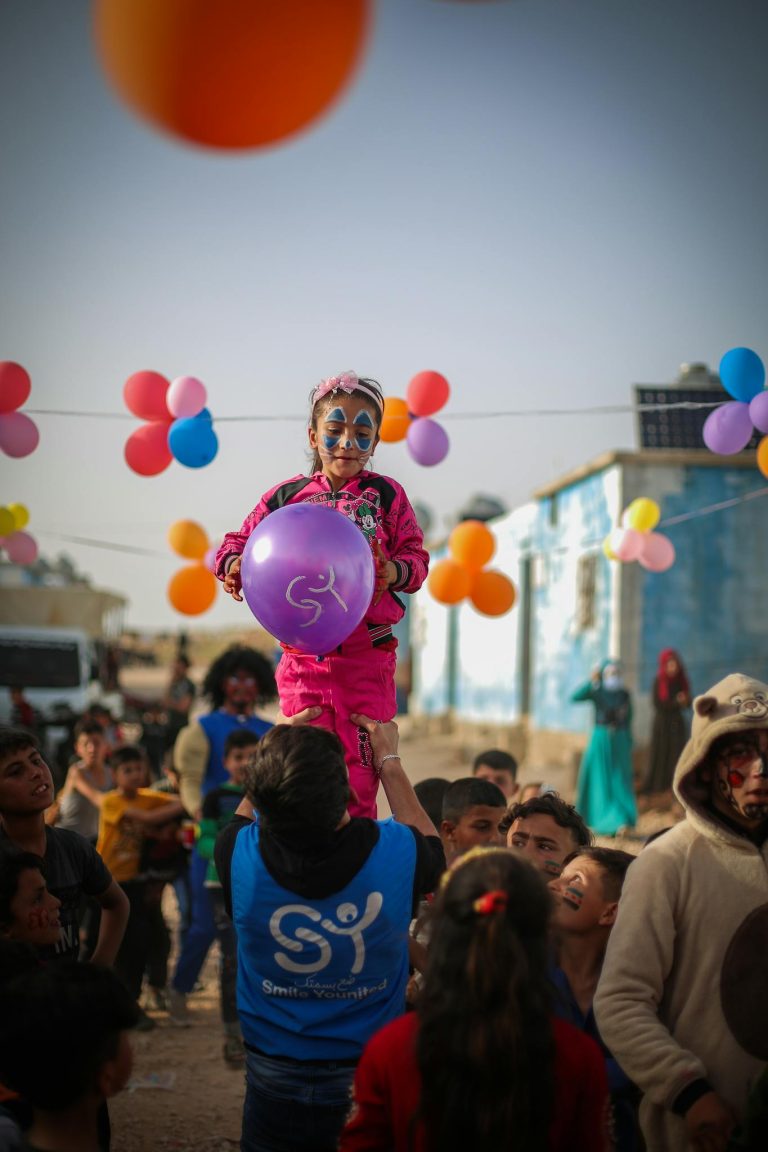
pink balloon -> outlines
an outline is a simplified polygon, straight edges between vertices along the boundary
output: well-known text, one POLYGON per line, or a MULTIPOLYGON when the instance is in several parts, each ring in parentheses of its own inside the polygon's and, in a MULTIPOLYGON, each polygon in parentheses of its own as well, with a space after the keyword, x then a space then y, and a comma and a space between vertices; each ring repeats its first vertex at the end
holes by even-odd
POLYGON ((129 411, 140 419, 152 422, 169 421, 171 417, 166 404, 166 397, 169 386, 167 379, 160 374, 149 369, 135 373, 126 380, 123 389, 124 401, 129 411))
POLYGON ((170 424, 160 421, 155 421, 141 426, 133 432, 126 442, 124 452, 126 462, 133 471, 142 476, 154 476, 165 470, 172 461, 172 455, 168 446, 168 433, 170 424))
POLYGON ((13 412, 26 402, 31 392, 31 380, 25 369, 19 364, 9 361, 1 361, 0 366, 0 413, 6 413, 13 412))
POLYGON ((418 463, 424 466, 432 466, 441 462, 447 455, 449 448, 449 438, 442 426, 437 422, 429 418, 417 418, 409 425, 406 436, 407 446, 412 458, 418 463))
POLYGON ((216 557, 219 545, 214 545, 205 552, 203 559, 204 566, 214 573, 216 568, 216 557))
POLYGON ((27 565, 32 563, 37 559, 38 549, 35 539, 26 532, 19 531, 13 533, 5 538, 3 546, 10 560, 14 563, 22 565, 27 565))
POLYGON ((651 532, 642 536, 642 549, 638 559, 642 567, 651 572, 663 572, 670 568, 674 563, 676 555, 674 546, 669 538, 660 533, 651 532))
POLYGON ((170 384, 166 398, 167 407, 172 416, 179 418, 190 418, 199 414, 206 405, 207 401, 207 393, 204 384, 196 378, 189 376, 175 378, 170 384))
POLYGON ((610 533, 608 546, 611 552, 622 562, 632 562, 639 558, 643 545, 645 535, 631 528, 617 528, 610 533))
POLYGON ((9 456, 13 458, 21 458, 30 454, 37 448, 39 441, 39 432, 35 423, 26 414, 14 411, 0 416, 0 448, 9 456))

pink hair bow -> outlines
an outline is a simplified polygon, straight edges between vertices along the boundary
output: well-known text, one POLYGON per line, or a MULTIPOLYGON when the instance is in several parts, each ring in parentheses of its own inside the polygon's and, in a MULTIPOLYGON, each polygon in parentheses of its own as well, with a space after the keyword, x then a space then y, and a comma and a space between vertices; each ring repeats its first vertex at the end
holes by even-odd
POLYGON ((320 382, 313 394, 312 401, 313 405, 319 400, 333 391, 340 390, 350 394, 358 387, 359 381, 358 376, 352 371, 348 371, 339 375, 331 377, 320 382))

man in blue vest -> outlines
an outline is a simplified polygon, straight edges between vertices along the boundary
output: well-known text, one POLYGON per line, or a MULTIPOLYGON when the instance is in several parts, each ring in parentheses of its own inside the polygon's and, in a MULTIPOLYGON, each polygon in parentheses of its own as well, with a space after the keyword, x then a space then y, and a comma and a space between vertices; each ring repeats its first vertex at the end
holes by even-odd
POLYGON ((434 890, 445 865, 440 836, 413 791, 398 753, 398 731, 395 723, 378 724, 363 715, 350 718, 370 736, 376 769, 394 818, 382 821, 348 816, 350 788, 343 747, 333 732, 309 725, 277 725, 262 739, 249 772, 242 811, 218 837, 215 861, 238 936, 238 1010, 247 1053, 247 1082, 240 1152, 322 1152, 334 1150, 349 1107, 354 1068, 370 1035, 404 1011, 408 966, 408 928, 420 897, 434 890))
MULTIPOLYGON (((199 819, 203 798, 210 791, 229 780, 223 761, 226 739, 232 731, 247 730, 261 737, 272 725, 255 714, 256 705, 276 699, 277 691, 271 661, 249 646, 234 645, 223 652, 210 666, 203 682, 202 693, 212 704, 211 711, 195 720, 180 732, 174 748, 174 765, 179 775, 180 797, 186 811, 195 819, 199 819)), ((211 898, 204 885, 208 862, 193 850, 190 862, 189 878, 191 907, 189 925, 185 933, 170 990, 171 1021, 181 1027, 190 1024, 186 998, 193 989, 216 933, 211 898)))

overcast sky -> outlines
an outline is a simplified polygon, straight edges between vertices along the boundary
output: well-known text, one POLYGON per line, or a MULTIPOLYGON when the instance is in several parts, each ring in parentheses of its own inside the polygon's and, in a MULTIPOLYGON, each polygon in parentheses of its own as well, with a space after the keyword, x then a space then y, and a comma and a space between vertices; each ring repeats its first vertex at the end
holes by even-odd
MULTIPOLYGON (((0 7, 0 358, 23 363, 34 382, 27 408, 123 414, 122 382, 140 368, 203 379, 214 417, 284 415, 286 420, 222 422, 217 460, 198 472, 177 465, 152 480, 133 475, 123 461, 123 442, 136 423, 124 420, 40 415, 40 448, 23 461, 0 457, 0 503, 23 502, 31 511, 30 530, 47 556, 65 550, 96 583, 129 596, 129 626, 173 629, 183 622, 166 603, 167 580, 182 562, 166 546, 166 529, 178 518, 198 519, 213 538, 238 525, 267 487, 305 469, 305 398, 318 379, 348 368, 379 379, 388 395, 402 395, 415 372, 432 367, 448 376, 453 394, 442 415, 452 444, 445 463, 428 470, 411 461, 403 444, 379 448, 376 467, 397 477, 443 528, 473 493, 489 493, 513 508, 541 486, 605 449, 634 447, 633 415, 492 417, 484 413, 631 403, 632 383, 671 382, 684 361, 718 363, 725 350, 742 343, 768 354, 768 133, 767 6, 763 0, 517 0, 464 4, 445 0, 379 0, 367 52, 343 99, 304 133, 277 147, 232 155, 190 147, 142 123, 111 93, 93 53, 87 0, 4 0, 0 7), (149 550, 147 556, 70 542, 67 536, 149 550)), ((241 624, 247 608, 221 598, 199 624, 241 624)))

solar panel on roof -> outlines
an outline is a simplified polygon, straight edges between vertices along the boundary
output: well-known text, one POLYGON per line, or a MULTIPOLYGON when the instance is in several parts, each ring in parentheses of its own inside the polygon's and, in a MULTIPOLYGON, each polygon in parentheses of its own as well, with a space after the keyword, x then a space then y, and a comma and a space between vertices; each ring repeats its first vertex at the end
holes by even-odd
MULTIPOLYGON (((702 432, 704 423, 713 407, 691 408, 669 407, 682 403, 703 404, 710 405, 729 401, 733 399, 723 388, 687 388, 644 385, 634 385, 639 445, 642 449, 675 450, 700 450, 705 448, 702 432), (647 405, 654 406, 652 410, 643 411, 641 407, 647 405)), ((755 450, 761 437, 756 431, 744 451, 755 450)))

